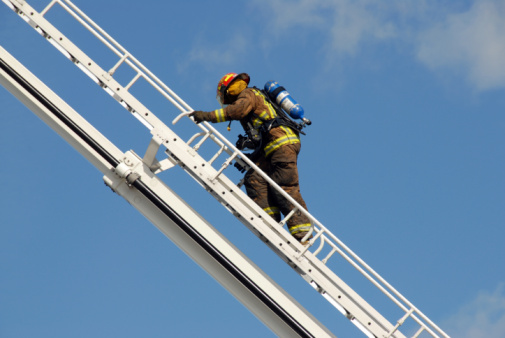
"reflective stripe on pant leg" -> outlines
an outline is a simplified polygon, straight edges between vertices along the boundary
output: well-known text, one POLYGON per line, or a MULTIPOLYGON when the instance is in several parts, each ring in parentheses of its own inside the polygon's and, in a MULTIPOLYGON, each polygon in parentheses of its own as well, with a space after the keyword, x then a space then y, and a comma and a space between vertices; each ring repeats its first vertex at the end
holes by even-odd
POLYGON ((278 207, 268 207, 263 209, 264 211, 278 222, 280 222, 281 218, 280 211, 278 207))
MULTIPOLYGON (((310 224, 310 219, 304 214, 299 210, 298 210, 288 219, 287 224, 288 228, 290 228, 302 224, 310 224)), ((294 200, 300 204, 302 208, 307 209, 306 204, 301 195, 299 190, 299 186, 298 185, 294 186, 283 186, 284 191, 288 193, 294 200)), ((277 202, 283 214, 286 215, 295 207, 284 198, 280 196, 276 199, 281 202, 277 202)))
POLYGON ((246 190, 247 195, 259 206, 263 209, 270 207, 268 200, 268 184, 260 175, 251 170, 245 175, 244 181, 244 185, 246 190))
MULTIPOLYGON (((274 152, 270 158, 271 166, 270 176, 279 186, 303 208, 307 209, 306 204, 300 193, 297 165, 297 155, 300 149, 300 144, 295 144, 293 145, 286 145, 274 152)), ((293 205, 289 202, 278 192, 271 188, 271 193, 275 198, 275 205, 277 205, 285 217, 293 209, 293 205)), ((288 228, 290 228, 302 224, 310 224, 310 219, 299 210, 291 216, 287 222, 288 228)))
MULTIPOLYGON (((244 180, 244 184, 248 196, 260 207, 277 222, 280 222, 281 218, 280 209, 276 205, 269 189, 269 185, 263 177, 251 169, 246 174, 244 180)), ((268 173, 269 163, 262 154, 255 163, 260 169, 268 173)))
POLYGON ((292 235, 303 232, 307 232, 310 231, 311 227, 311 225, 310 223, 306 223, 304 224, 300 224, 292 226, 289 227, 289 230, 292 235))

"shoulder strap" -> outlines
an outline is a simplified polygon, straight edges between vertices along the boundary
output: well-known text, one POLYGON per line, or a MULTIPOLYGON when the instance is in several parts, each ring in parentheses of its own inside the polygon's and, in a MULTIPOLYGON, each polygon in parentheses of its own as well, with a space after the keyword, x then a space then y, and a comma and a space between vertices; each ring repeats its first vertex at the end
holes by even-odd
POLYGON ((272 120, 268 129, 282 125, 295 129, 298 132, 304 135, 306 135, 302 130, 303 126, 293 120, 286 114, 282 108, 281 108, 273 101, 265 90, 259 89, 256 87, 252 87, 259 91, 272 106, 276 111, 278 116, 272 120))

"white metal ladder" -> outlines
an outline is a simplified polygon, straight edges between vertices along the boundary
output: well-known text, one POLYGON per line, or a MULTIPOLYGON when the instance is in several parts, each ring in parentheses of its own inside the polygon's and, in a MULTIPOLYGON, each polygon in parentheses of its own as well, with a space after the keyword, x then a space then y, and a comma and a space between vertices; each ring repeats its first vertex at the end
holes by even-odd
POLYGON ((407 320, 411 320, 418 328, 413 337, 426 333, 434 337, 449 337, 442 330, 372 269, 323 225, 288 195, 215 129, 208 123, 198 124, 201 131, 185 142, 132 95, 129 90, 139 79, 143 79, 182 112, 174 119, 173 124, 194 110, 135 58, 72 3, 67 0, 52 0, 41 12, 37 12, 25 0, 1 0, 117 101, 147 128, 153 134, 142 161, 156 174, 177 165, 181 167, 285 261, 338 310, 369 337, 406 337, 398 328, 407 320), (261 173, 264 178, 296 207, 279 225, 251 200, 240 188, 225 175, 224 171, 232 161, 238 161, 261 173), (117 63, 107 72, 69 40, 43 16, 57 4, 88 30, 118 57, 117 63), (336 252, 390 299, 403 313, 394 325, 372 307, 336 275, 327 264, 336 252), (289 233, 282 228, 288 218, 297 210, 308 216, 313 225, 314 236, 306 247, 293 240, 289 233), (128 66, 135 74, 125 87, 113 77, 118 68, 128 66), (198 152, 203 143, 209 141, 213 142, 218 149, 210 159, 205 159, 198 152), (169 158, 158 161, 156 155, 162 145, 169 158), (222 154, 226 159, 217 170, 212 166, 222 154))

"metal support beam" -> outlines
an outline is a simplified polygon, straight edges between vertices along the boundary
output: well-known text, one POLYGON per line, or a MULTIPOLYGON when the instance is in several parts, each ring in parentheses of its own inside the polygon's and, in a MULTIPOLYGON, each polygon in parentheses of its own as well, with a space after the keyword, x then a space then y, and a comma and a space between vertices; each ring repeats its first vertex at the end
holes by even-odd
POLYGON ((103 173, 106 184, 125 199, 148 219, 164 234, 240 301, 267 326, 279 336, 300 337, 334 337, 331 333, 245 256, 159 179, 143 161, 140 157, 132 152, 123 153, 0 46, 0 83, 68 142, 103 173))

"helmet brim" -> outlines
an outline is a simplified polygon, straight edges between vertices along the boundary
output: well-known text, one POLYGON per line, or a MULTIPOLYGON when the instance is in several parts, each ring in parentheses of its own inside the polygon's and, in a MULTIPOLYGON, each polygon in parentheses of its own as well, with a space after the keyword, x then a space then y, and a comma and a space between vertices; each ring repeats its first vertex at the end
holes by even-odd
POLYGON ((250 80, 250 76, 246 73, 241 73, 239 74, 238 74, 236 78, 232 81, 231 82, 235 81, 236 79, 240 79, 244 80, 249 86, 250 80))

